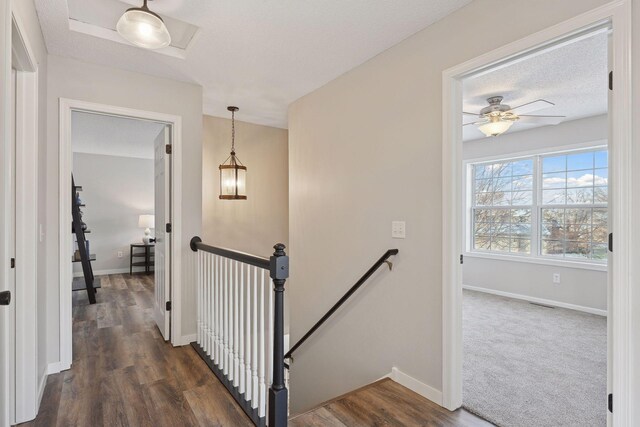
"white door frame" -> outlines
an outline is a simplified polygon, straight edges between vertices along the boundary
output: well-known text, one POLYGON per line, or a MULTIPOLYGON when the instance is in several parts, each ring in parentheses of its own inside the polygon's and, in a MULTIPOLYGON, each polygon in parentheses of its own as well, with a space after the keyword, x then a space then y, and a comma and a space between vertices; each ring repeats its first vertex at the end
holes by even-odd
MULTIPOLYGON (((8 283, 9 273, 9 256, 10 250, 7 237, 10 231, 10 217, 11 195, 9 188, 10 177, 8 172, 10 159, 7 155, 9 148, 8 144, 11 139, 10 113, 11 69, 11 17, 10 0, 0 0, 0 115, 0 252, 0 284, 8 283)), ((10 425, 10 410, 11 406, 10 379, 11 375, 10 360, 10 338, 11 332, 10 312, 9 307, 0 307, 0 426, 10 425)))
POLYGON ((608 388, 615 398, 612 426, 636 426, 640 420, 632 420, 632 406, 634 402, 630 385, 630 351, 632 343, 630 290, 631 286, 630 268, 633 258, 631 240, 632 150, 631 31, 631 1, 618 0, 568 20, 444 71, 443 79, 443 277, 443 406, 452 411, 462 406, 462 270, 458 259, 463 252, 462 241, 463 232, 462 163, 462 78, 533 52, 541 48, 609 21, 612 27, 612 67, 615 89, 610 106, 610 126, 612 130, 612 139, 609 146, 612 169, 610 179, 614 184, 611 190, 610 230, 614 233, 614 260, 610 265, 613 286, 609 320, 613 323, 612 342, 612 383, 608 388))
POLYGON ((60 370, 70 369, 72 359, 72 268, 70 255, 72 251, 72 235, 70 231, 71 217, 70 203, 71 197, 72 152, 71 129, 72 111, 81 111, 113 116, 118 116, 160 122, 171 125, 172 154, 171 209, 172 227, 171 250, 171 296, 172 300, 171 323, 171 342, 174 346, 180 345, 181 329, 181 286, 182 240, 181 236, 182 218, 182 120, 180 116, 62 98, 59 99, 59 126, 59 182, 60 286, 60 370))
POLYGON ((17 15, 12 15, 12 64, 16 71, 16 228, 16 289, 14 301, 15 305, 15 357, 12 369, 14 387, 12 423, 21 423, 35 418, 44 389, 46 375, 38 370, 37 286, 38 220, 38 81, 39 74, 37 60, 25 33, 23 24, 17 15))

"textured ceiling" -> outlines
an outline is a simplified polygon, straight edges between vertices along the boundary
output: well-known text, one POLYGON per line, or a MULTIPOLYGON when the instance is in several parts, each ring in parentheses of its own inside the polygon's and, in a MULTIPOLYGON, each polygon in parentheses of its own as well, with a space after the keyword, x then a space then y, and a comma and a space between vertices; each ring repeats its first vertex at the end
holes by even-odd
MULTIPOLYGON (((560 115, 567 116, 566 121, 603 114, 607 113, 608 57, 607 51, 608 37, 607 32, 599 32, 593 36, 560 46, 479 76, 466 79, 463 83, 463 110, 467 112, 478 112, 487 105, 486 97, 500 95, 504 96, 503 102, 513 107, 539 99, 545 99, 557 105, 530 114, 536 115, 560 115)), ((463 140, 473 140, 485 137, 475 126, 470 125, 463 128, 463 140)), ((533 124, 516 122, 507 132, 511 133, 541 126, 533 124)), ((465 115, 463 119, 465 123, 473 120, 472 116, 465 115)))
POLYGON ((154 141, 165 125, 155 122, 74 111, 72 115, 72 147, 75 152, 150 159, 154 159, 154 141))
MULTIPOLYGON (((232 104, 241 107, 238 118, 245 121, 280 127, 287 127, 287 108, 291 102, 310 92, 466 4, 472 0, 271 0, 156 0, 149 3, 151 9, 163 15, 192 24, 200 28, 198 35, 191 43, 183 60, 70 30, 67 0, 35 0, 48 50, 53 54, 179 80, 197 83, 203 86, 204 113, 227 118, 226 106, 232 104)), ((123 11, 137 2, 128 0, 121 5, 123 11)), ((97 6, 104 0, 83 0, 97 6)))

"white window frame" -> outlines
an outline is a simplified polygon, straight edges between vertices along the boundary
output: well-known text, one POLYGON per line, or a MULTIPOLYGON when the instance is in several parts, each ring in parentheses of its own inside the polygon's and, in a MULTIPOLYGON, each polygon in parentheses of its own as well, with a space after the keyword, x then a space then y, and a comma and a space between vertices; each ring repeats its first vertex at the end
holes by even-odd
MULTIPOLYGON (((603 150, 608 148, 607 140, 597 140, 578 144, 520 152, 508 153, 480 158, 468 159, 463 162, 464 179, 463 194, 464 212, 463 245, 465 257, 504 260, 546 265, 601 271, 607 271, 607 263, 594 260, 572 259, 541 255, 541 232, 540 215, 543 207, 541 203, 542 190, 541 181, 542 177, 540 160, 543 156, 603 150), (473 165, 505 161, 514 161, 533 158, 533 186, 531 212, 531 249, 530 254, 516 253, 503 253, 473 249, 473 199, 474 195, 473 186, 473 165)), ((596 204, 577 206, 580 207, 604 207, 596 204)), ((568 205, 557 205, 558 208, 564 208, 568 205)))
MULTIPOLYGON (((564 252, 562 257, 556 257, 549 255, 543 255, 541 245, 542 239, 542 230, 540 218, 541 218, 543 209, 605 209, 609 209, 609 203, 574 204, 570 204, 565 200, 565 204, 550 205, 552 204, 544 204, 542 195, 543 189, 542 182, 543 176, 542 165, 541 163, 544 157, 549 157, 557 155, 566 155, 570 153, 584 153, 608 150, 607 146, 593 147, 585 149, 566 151, 554 151, 549 153, 541 154, 536 157, 536 161, 540 175, 535 177, 538 185, 537 196, 540 203, 535 207, 538 215, 537 232, 536 239, 539 245, 537 255, 543 258, 561 259, 567 261, 573 261, 567 258, 564 252)), ((602 261, 591 259, 587 261, 584 260, 580 261, 605 266, 608 264, 606 258, 602 261)), ((564 189, 568 190, 567 183, 565 183, 564 189)), ((593 235, 589 243, 593 244, 593 235)), ((565 168, 564 172, 570 172, 565 168)), ((607 182, 607 194, 609 187, 607 182)), ((607 166, 607 177, 608 175, 608 164, 607 166)))
MULTIPOLYGON (((469 172, 471 176, 469 181, 468 192, 470 193, 469 208, 469 226, 470 232, 468 238, 468 243, 469 251, 476 253, 489 254, 503 254, 521 257, 528 257, 534 253, 533 241, 534 231, 534 211, 536 208, 536 165, 537 161, 535 156, 525 156, 516 158, 510 157, 487 161, 469 163, 469 172), (475 166, 499 163, 512 163, 524 160, 532 160, 532 173, 531 204, 525 205, 497 205, 493 204, 486 206, 479 206, 475 205, 476 192, 475 189, 475 177, 473 171, 475 166), (494 250, 479 250, 473 248, 475 240, 475 232, 474 209, 506 210, 523 209, 529 209, 531 213, 530 221, 531 225, 530 254, 523 253, 492 251, 494 250)), ((511 175, 512 180, 515 175, 511 175)), ((509 235, 512 239, 511 231, 509 235)))

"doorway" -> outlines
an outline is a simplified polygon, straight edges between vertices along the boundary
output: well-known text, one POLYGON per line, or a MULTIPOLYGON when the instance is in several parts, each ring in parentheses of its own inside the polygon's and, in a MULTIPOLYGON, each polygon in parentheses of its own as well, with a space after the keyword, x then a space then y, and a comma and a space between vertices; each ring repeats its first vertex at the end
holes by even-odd
POLYGON ((464 184, 463 241, 463 407, 498 425, 606 425, 607 402, 608 192, 608 131, 608 27, 603 27, 541 50, 532 55, 463 79, 463 157, 462 180, 464 184))
MULTIPOLYGON (((69 229, 64 225, 71 220, 71 210, 64 201, 71 200, 71 174, 74 169, 84 170, 83 175, 92 182, 93 197, 98 204, 110 190, 105 180, 94 180, 91 171, 83 162, 90 153, 73 153, 74 141, 74 118, 83 118, 87 123, 97 120, 100 124, 94 124, 99 127, 111 122, 114 137, 125 122, 154 135, 143 148, 120 143, 125 139, 120 138, 111 143, 103 138, 90 141, 88 151, 101 151, 107 147, 121 145, 124 150, 134 151, 120 158, 128 158, 129 168, 133 174, 149 169, 149 174, 145 179, 152 183, 139 197, 133 196, 122 200, 123 211, 128 211, 126 228, 122 223, 117 229, 119 233, 128 230, 126 241, 103 248, 103 262, 111 257, 115 267, 111 268, 105 264, 93 273, 111 274, 136 271, 153 277, 154 289, 153 317, 163 338, 175 344, 174 340, 180 335, 175 332, 179 324, 179 310, 170 310, 172 302, 179 300, 180 284, 176 279, 179 273, 179 237, 174 232, 180 225, 179 197, 180 193, 178 175, 180 154, 180 117, 63 99, 61 105, 60 196, 61 230, 69 229), (139 202, 143 199, 149 199, 144 207, 139 202), (133 165, 138 160, 145 165, 133 165), (102 191, 96 187, 107 185, 102 191), (150 228, 156 229, 153 235, 150 228)), ((61 370, 69 369, 72 359, 72 264, 69 258, 61 258, 61 370)), ((74 254, 73 238, 62 238, 61 243, 61 253, 74 254)), ((90 255, 105 243, 95 234, 95 242, 90 242, 90 255)), ((90 216, 86 216, 86 229, 90 228, 90 216)), ((110 237, 113 233, 102 231, 101 235, 110 237)), ((100 294, 99 287, 95 297, 99 304, 100 294)), ((132 176, 133 181, 129 187, 135 187, 136 178, 132 176)), ((115 166, 109 173, 119 174, 115 166)), ((91 269, 98 265, 97 255, 91 269)), ((94 215, 104 210, 94 210, 94 215)))
MULTIPOLYGON (((443 149, 443 213, 444 227, 443 300, 444 304, 443 327, 443 403, 449 409, 454 410, 463 404, 462 271, 463 256, 465 252, 463 218, 464 214, 462 144, 463 112, 462 108, 463 80, 467 77, 492 70, 544 50, 592 33, 604 26, 611 27, 611 40, 612 76, 617 86, 610 103, 609 161, 611 174, 609 178, 609 231, 615 234, 612 249, 616 254, 615 261, 610 255, 608 283, 617 283, 615 288, 609 286, 608 295, 608 380, 607 392, 620 397, 621 401, 616 400, 616 412, 607 414, 608 422, 625 419, 631 406, 626 391, 629 368, 625 342, 630 314, 627 298, 629 287, 628 265, 630 261, 621 248, 627 248, 629 235, 627 226, 630 215, 630 189, 624 184, 628 179, 630 168, 628 162, 631 140, 630 136, 629 93, 630 72, 625 58, 628 53, 629 39, 628 24, 626 20, 628 3, 606 6, 572 19, 446 71, 443 75, 444 128, 443 149)), ((602 404, 606 407, 607 395, 602 397, 602 404)))

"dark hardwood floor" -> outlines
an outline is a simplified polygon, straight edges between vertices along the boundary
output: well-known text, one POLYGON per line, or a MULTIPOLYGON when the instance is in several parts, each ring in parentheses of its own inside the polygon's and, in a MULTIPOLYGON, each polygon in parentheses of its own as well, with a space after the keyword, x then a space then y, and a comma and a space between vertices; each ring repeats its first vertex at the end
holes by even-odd
MULTIPOLYGON (((123 274, 99 277, 102 286, 97 292, 97 304, 89 305, 86 292, 78 291, 73 293, 73 364, 70 370, 49 376, 38 417, 22 426, 77 426, 81 427, 116 426, 217 426, 240 427, 253 425, 219 381, 190 346, 174 348, 163 340, 153 320, 153 276, 123 274)), ((489 424, 464 411, 449 412, 390 380, 382 380, 329 402, 292 420, 290 426, 485 426, 489 424)))
POLYGON ((112 426, 247 426, 253 425, 219 381, 190 346, 174 348, 163 340, 153 320, 153 275, 121 275, 100 276, 102 288, 97 291, 97 304, 89 305, 86 292, 76 291, 73 295, 73 364, 71 370, 49 376, 38 417, 23 426, 76 426, 83 427, 112 426))
POLYGON ((491 424, 462 409, 452 412, 441 407, 390 379, 384 379, 327 402, 319 407, 291 419, 289 427, 313 427, 317 426, 338 427, 393 426, 401 427, 424 426, 436 426, 447 427, 451 426, 480 427, 493 426, 491 424))

